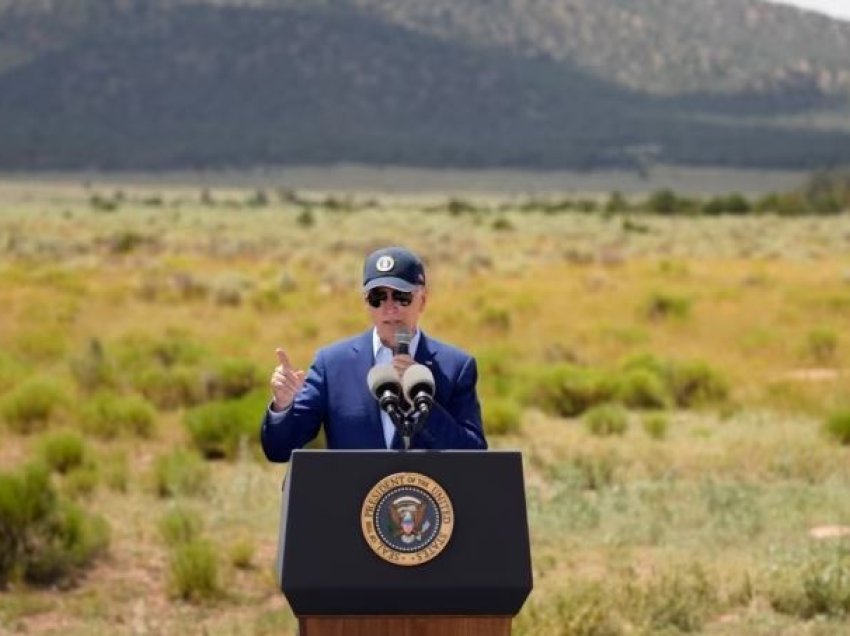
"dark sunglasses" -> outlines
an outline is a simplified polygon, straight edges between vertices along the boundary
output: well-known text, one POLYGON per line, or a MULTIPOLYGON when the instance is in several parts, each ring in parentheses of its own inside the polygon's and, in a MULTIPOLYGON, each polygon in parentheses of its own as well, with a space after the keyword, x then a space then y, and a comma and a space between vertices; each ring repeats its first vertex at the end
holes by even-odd
MULTIPOLYGON (((378 308, 382 303, 388 299, 388 294, 386 290, 380 289, 373 289, 368 292, 366 299, 367 303, 374 308, 378 308)), ((396 290, 392 290, 391 296, 393 301, 404 307, 409 306, 412 302, 414 296, 413 292, 407 292, 396 290)))

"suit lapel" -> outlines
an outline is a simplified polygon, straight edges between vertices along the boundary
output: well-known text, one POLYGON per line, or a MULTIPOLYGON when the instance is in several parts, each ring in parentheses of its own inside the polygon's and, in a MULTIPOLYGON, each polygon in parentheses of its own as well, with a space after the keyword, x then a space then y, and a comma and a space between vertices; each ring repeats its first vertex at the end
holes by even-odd
POLYGON ((437 353, 432 341, 420 330, 420 339, 414 357, 415 362, 422 364, 430 368, 435 364, 434 359, 437 353))
POLYGON ((421 331, 421 336, 414 358, 417 363, 425 365, 432 373, 435 381, 435 394, 437 401, 446 398, 442 391, 446 385, 444 381, 443 375, 438 364, 438 348, 436 344, 421 331))
MULTIPOLYGON (((372 347, 372 331, 370 330, 356 339, 352 347, 354 358, 354 377, 365 385, 368 373, 374 364, 374 353, 372 347)), ((385 448, 383 426, 380 417, 380 409, 378 403, 368 390, 363 391, 365 412, 368 414, 367 433, 376 439, 374 443, 376 448, 385 448)))

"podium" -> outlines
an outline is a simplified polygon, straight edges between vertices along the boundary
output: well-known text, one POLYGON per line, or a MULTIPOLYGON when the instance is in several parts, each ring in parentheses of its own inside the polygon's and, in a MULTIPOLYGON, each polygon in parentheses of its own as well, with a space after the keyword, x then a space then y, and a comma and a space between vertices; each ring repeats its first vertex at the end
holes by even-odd
POLYGON ((299 636, 509 636, 512 619, 519 611, 533 587, 521 454, 513 451, 350 451, 298 450, 293 452, 284 486, 277 563, 278 582, 299 622, 299 636))

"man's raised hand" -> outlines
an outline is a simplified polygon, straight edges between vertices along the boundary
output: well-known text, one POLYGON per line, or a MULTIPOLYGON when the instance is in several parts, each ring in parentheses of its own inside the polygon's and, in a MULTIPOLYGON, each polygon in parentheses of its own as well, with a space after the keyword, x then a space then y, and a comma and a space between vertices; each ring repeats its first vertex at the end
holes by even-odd
POLYGON ((272 411, 285 411, 291 404, 304 382, 305 376, 304 371, 294 369, 285 351, 278 347, 275 351, 279 363, 272 374, 270 384, 273 397, 272 411))

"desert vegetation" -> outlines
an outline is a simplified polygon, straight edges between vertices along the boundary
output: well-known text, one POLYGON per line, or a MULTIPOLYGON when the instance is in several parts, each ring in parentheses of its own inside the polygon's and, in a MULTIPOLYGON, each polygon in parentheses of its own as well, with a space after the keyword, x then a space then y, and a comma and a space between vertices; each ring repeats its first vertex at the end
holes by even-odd
POLYGON ((296 364, 306 368, 317 346, 366 327, 357 283, 364 253, 382 244, 406 243, 427 259, 433 289, 423 329, 474 352, 479 362, 481 403, 491 447, 523 451, 533 554, 535 589, 514 625, 519 635, 740 634, 834 635, 850 633, 850 350, 846 330, 850 299, 850 202, 842 175, 821 175, 800 192, 756 199, 735 195, 701 199, 661 191, 639 199, 618 194, 531 198, 360 196, 268 189, 195 189, 181 186, 0 183, 0 633, 79 634, 294 634, 295 622, 275 584, 274 566, 281 480, 287 467, 263 460, 256 439, 276 346, 285 346, 296 364))

